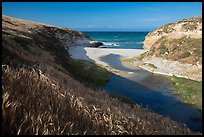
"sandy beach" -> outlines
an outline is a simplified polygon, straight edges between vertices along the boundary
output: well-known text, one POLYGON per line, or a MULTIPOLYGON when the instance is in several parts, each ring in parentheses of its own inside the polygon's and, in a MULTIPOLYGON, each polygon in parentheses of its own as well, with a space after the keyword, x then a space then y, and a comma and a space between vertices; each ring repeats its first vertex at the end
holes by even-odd
POLYGON ((98 64, 102 64, 106 63, 104 62, 99 59, 104 56, 106 56, 110 54, 120 55, 122 57, 126 58, 130 58, 141 55, 143 53, 149 50, 137 49, 121 49, 105 48, 96 48, 90 47, 78 46, 74 46, 76 47, 71 47, 69 48, 69 52, 72 58, 76 59, 93 60, 98 64))
POLYGON ((132 74, 131 72, 123 70, 119 70, 110 66, 111 65, 102 59, 102 58, 110 56, 109 57, 109 58, 113 57, 117 57, 116 60, 120 58, 120 57, 125 58, 130 58, 141 55, 143 53, 147 51, 148 50, 138 49, 122 49, 104 48, 96 48, 80 46, 76 46, 74 47, 70 47, 68 51, 72 58, 77 59, 81 59, 88 60, 94 62, 99 65, 100 65, 110 71, 114 73, 114 74, 126 76, 128 75, 128 76, 132 74))

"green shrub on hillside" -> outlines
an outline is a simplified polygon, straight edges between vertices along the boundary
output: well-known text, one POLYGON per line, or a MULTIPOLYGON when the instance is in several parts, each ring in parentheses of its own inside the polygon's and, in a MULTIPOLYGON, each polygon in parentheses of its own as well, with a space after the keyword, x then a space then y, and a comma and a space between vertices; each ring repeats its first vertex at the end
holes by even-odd
POLYGON ((187 51, 183 52, 179 57, 180 59, 189 57, 191 54, 187 51))
POLYGON ((148 51, 144 53, 137 57, 136 58, 137 61, 142 61, 142 59, 143 59, 147 56, 149 52, 148 51))
POLYGON ((3 33, 2 36, 4 39, 11 40, 12 42, 17 44, 24 48, 26 51, 31 52, 30 46, 31 42, 31 40, 26 38, 24 38, 14 35, 8 34, 10 35, 3 33))
POLYGON ((159 50, 160 50, 160 54, 166 54, 164 53, 168 51, 168 48, 164 45, 160 45, 159 50))
POLYGON ((188 30, 193 30, 197 29, 197 25, 195 23, 193 24, 185 23, 187 24, 183 24, 182 27, 183 29, 188 30))

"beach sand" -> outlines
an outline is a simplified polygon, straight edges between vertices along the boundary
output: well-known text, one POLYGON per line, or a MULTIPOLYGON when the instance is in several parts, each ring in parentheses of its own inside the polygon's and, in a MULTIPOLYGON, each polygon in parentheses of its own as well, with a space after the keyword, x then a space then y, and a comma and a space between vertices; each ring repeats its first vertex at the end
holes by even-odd
POLYGON ((126 67, 126 65, 125 64, 120 62, 120 58, 132 58, 136 56, 138 56, 147 51, 148 50, 138 49, 121 49, 103 48, 96 48, 80 46, 73 46, 75 47, 70 47, 68 51, 69 51, 70 56, 75 59, 81 59, 90 61, 94 62, 99 65, 100 65, 105 68, 109 71, 113 72, 114 74, 119 75, 124 77, 128 77, 134 74, 130 71, 132 70, 128 70, 128 66, 127 65, 127 69, 120 69, 120 67, 112 67, 111 65, 115 63, 116 61, 118 64, 114 66, 122 66, 126 67), (107 59, 104 59, 105 58, 107 59))
POLYGON ((137 49, 121 49, 103 48, 98 48, 86 47, 80 46, 76 46, 74 47, 70 47, 69 50, 69 54, 70 54, 72 58, 77 59, 82 59, 92 61, 96 63, 97 64, 105 65, 109 66, 106 62, 102 61, 101 62, 101 57, 103 57, 111 54, 118 55, 121 57, 126 58, 132 58, 136 56, 138 56, 147 51, 149 50, 137 49))

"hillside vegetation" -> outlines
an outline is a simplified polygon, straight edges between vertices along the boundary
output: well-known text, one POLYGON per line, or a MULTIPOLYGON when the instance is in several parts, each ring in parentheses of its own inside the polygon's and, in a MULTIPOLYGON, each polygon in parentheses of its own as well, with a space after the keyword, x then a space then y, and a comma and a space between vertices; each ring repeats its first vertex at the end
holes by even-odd
POLYGON ((150 49, 150 51, 147 57, 155 56, 158 57, 173 61, 178 61, 182 63, 197 64, 202 64, 202 16, 198 16, 196 17, 191 18, 187 19, 184 19, 180 21, 168 24, 158 28, 148 34, 145 39, 144 44, 144 48, 146 49, 150 49))
POLYGON ((10 134, 14 135, 18 134, 27 135, 38 135, 85 134, 89 135, 100 134, 136 134, 134 135, 143 134, 195 134, 185 127, 169 119, 159 115, 123 102, 118 98, 113 98, 104 92, 97 90, 96 86, 103 84, 108 80, 109 73, 96 65, 91 63, 74 60, 70 58, 66 49, 71 45, 73 46, 79 44, 76 41, 84 39, 89 40, 87 36, 79 32, 38 23, 2 16, 2 86, 2 135, 10 134), (70 36, 67 41, 65 36, 70 36))
POLYGON ((178 61, 182 63, 194 64, 202 64, 202 38, 197 39, 185 37, 183 37, 179 39, 169 39, 166 37, 162 37, 152 46, 149 52, 148 56, 154 56, 164 58, 168 60, 174 61, 178 61))

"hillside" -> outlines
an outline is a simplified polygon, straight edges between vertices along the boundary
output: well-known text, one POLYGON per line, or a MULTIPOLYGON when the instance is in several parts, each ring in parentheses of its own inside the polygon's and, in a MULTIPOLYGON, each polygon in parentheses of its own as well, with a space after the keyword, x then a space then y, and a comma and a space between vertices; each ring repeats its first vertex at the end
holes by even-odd
POLYGON ((56 27, 49 25, 37 23, 35 22, 18 19, 12 18, 5 16, 3 16, 2 21, 2 33, 9 34, 13 35, 20 39, 20 38, 24 38, 25 39, 28 41, 30 40, 31 42, 37 35, 39 41, 43 41, 45 38, 44 39, 42 38, 46 36, 42 36, 43 34, 46 35, 47 40, 56 41, 56 39, 61 42, 63 42, 63 45, 66 47, 72 46, 79 45, 82 43, 87 46, 91 46, 90 40, 91 41, 92 41, 88 36, 82 33, 81 32, 63 28, 56 27))
POLYGON ((150 50, 150 51, 147 56, 154 56, 167 59, 167 60, 176 61, 183 63, 194 64, 192 65, 198 64, 202 64, 202 16, 199 16, 191 18, 187 19, 184 19, 180 21, 168 24, 158 28, 155 30, 151 32, 146 36, 143 47, 150 50))
POLYGON ((136 105, 124 103, 120 98, 113 98, 104 92, 97 90, 97 85, 103 85, 108 79, 110 73, 92 63, 79 60, 74 60, 70 58, 66 49, 72 46, 81 45, 90 46, 91 39, 83 33, 76 31, 24 20, 13 18, 6 16, 2 16, 2 135, 10 134, 14 135, 18 134, 27 135, 58 135, 62 134, 66 135, 73 134, 102 134, 133 134, 137 135, 154 134, 195 134, 182 125, 175 122, 170 119, 148 111, 136 105))

